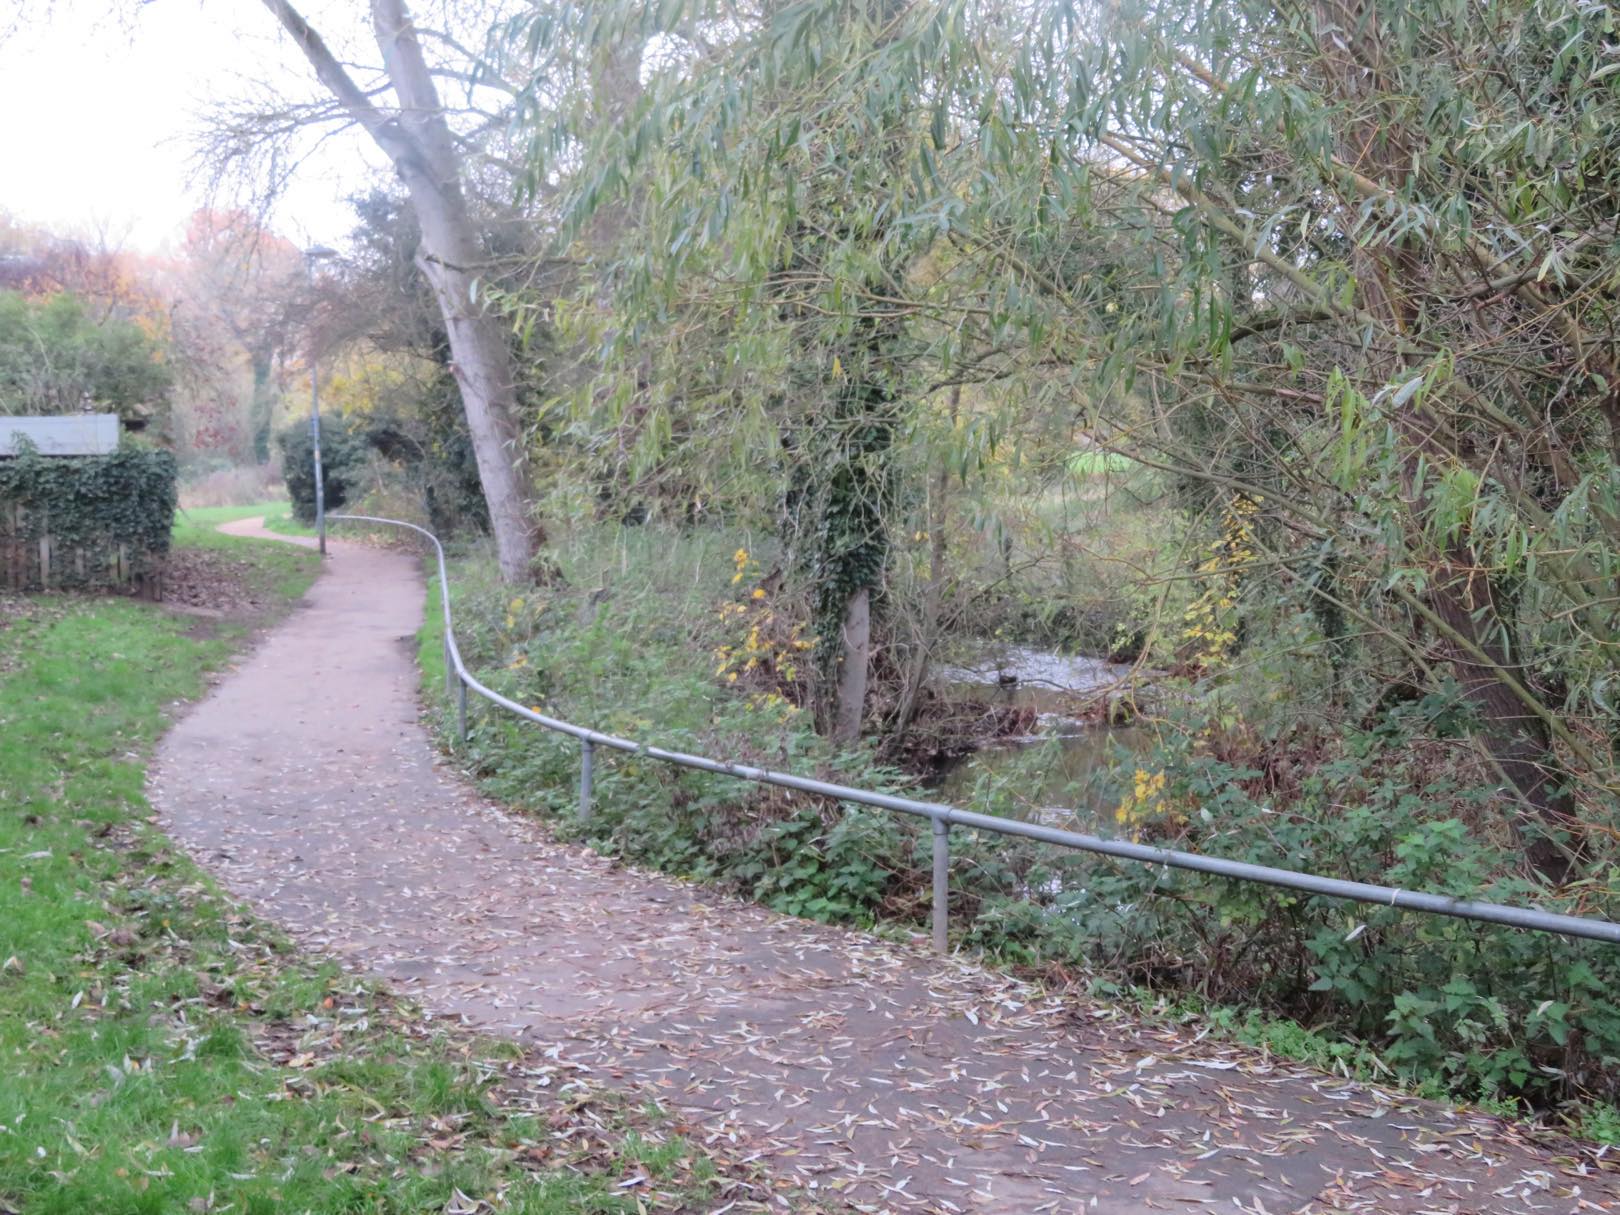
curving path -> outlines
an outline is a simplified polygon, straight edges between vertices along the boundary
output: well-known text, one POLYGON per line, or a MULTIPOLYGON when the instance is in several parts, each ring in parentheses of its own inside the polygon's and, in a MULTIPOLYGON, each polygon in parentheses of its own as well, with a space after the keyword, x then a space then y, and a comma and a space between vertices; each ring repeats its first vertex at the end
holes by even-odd
MULTIPOLYGON (((414 635, 422 620, 423 584, 413 556, 339 542, 307 601, 166 737, 153 770, 152 795, 166 828, 231 890, 307 944, 385 980, 435 1014, 452 1014, 542 1049, 564 1073, 657 1096, 699 1142, 717 1135, 745 1145, 794 1183, 870 1211, 1138 1213, 1160 1211, 1471 1213, 1620 1211, 1620 1176, 1606 1159, 1526 1142, 1509 1124, 1386 1093, 1141 1022, 1117 1008, 1054 996, 974 967, 851 932, 779 916, 672 879, 627 870, 483 803, 446 769, 418 719, 414 635)), ((250 519, 221 530, 279 540, 250 519)))

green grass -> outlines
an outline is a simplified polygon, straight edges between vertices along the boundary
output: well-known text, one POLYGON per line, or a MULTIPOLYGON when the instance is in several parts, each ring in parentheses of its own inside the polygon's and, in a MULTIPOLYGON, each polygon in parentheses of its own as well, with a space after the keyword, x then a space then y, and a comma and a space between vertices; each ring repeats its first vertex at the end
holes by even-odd
POLYGON ((265 529, 278 534, 296 536, 315 536, 315 529, 302 524, 293 516, 291 504, 284 500, 271 500, 247 505, 191 508, 177 514, 175 535, 189 543, 212 543, 208 538, 220 524, 246 518, 263 517, 265 529))
MULTIPOLYGON (((265 529, 275 534, 300 537, 313 537, 317 534, 314 528, 303 523, 295 517, 291 504, 285 500, 270 500, 262 502, 236 506, 193 508, 183 512, 177 521, 177 536, 183 531, 189 536, 211 531, 221 523, 247 518, 263 516, 265 529)), ((350 524, 346 533, 352 537, 354 525, 350 524)))
POLYGON ((301 522, 295 517, 289 504, 280 503, 272 510, 266 512, 264 525, 267 530, 276 534, 301 537, 312 537, 317 535, 316 529, 301 522))
POLYGON ((1067 459, 1066 466, 1072 475, 1078 479, 1082 479, 1099 474, 1131 471, 1141 467, 1136 461, 1120 453, 1093 449, 1077 451, 1067 459))
MULTIPOLYGON (((146 821, 145 762, 172 705, 201 695, 206 672, 226 663, 247 625, 201 638, 160 608, 127 600, 53 597, 34 599, 0 636, 0 1211, 29 1213, 441 1211, 460 1191, 525 1213, 641 1210, 617 1184, 644 1169, 657 1209, 697 1209, 713 1197, 714 1168, 642 1111, 606 1100, 583 1107, 515 1087, 514 1048, 423 1027, 417 1017, 328 964, 296 953, 276 932, 235 908, 146 821)), ((202 529, 252 508, 194 512, 177 532, 182 543, 227 549, 286 604, 308 587, 316 561, 307 551, 217 536, 202 529)))
POLYGON ((177 514, 172 540, 176 547, 206 550, 229 560, 238 566, 238 572, 254 590, 282 602, 293 602, 305 592, 319 565, 318 557, 310 551, 296 546, 251 541, 222 534, 216 530, 221 523, 258 516, 286 506, 272 502, 243 506, 198 508, 177 514))
POLYGON ((289 509, 286 501, 271 501, 234 506, 196 507, 177 512, 175 533, 177 537, 192 543, 198 536, 211 533, 219 524, 240 519, 271 515, 289 509))

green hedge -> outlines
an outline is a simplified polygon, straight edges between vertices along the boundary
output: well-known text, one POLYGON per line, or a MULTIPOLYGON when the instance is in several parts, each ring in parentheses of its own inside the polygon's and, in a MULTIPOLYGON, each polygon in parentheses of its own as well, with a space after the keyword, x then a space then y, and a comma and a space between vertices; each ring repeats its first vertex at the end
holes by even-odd
POLYGON ((177 496, 178 464, 170 452, 129 447, 104 457, 46 457, 30 452, 0 460, 0 580, 16 586, 87 587, 131 581, 151 586, 169 549, 177 496), (48 538, 51 555, 49 577, 41 576, 39 540, 48 538))

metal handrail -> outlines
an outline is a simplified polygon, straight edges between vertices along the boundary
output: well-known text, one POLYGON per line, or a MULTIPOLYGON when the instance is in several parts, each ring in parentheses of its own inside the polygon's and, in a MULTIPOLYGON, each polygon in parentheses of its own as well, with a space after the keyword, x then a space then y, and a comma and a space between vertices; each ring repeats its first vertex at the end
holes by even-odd
POLYGON ((408 529, 424 537, 435 547, 443 613, 447 685, 456 697, 460 738, 467 739, 467 689, 516 715, 581 741, 580 819, 587 822, 591 813, 594 748, 600 746, 706 772, 928 818, 933 824, 932 944, 940 953, 947 950, 949 828, 957 825, 1122 859, 1249 881, 1330 897, 1620 944, 1620 924, 1604 920, 1383 886, 1113 839, 958 808, 670 750, 610 735, 539 713, 485 686, 465 668, 454 635, 444 549, 434 533, 408 522, 364 515, 332 514, 327 519, 373 523, 408 529))

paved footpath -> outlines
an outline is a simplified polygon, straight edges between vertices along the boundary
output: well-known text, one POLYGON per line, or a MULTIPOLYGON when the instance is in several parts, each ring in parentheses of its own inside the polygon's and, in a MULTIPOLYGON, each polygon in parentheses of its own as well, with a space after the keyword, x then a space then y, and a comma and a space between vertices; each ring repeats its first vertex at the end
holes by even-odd
MULTIPOLYGON (((485 804, 445 767, 418 719, 414 634, 422 622, 423 586, 417 561, 406 554, 339 542, 307 601, 164 739, 151 788, 166 828, 231 890, 307 944, 381 978, 431 1011, 522 1039, 580 1078, 654 1095, 702 1140, 723 1134, 801 1185, 873 1212, 1177 1212, 1620 1212, 1620 1161, 1581 1149, 1533 1144, 1504 1122, 1394 1095, 1135 1019, 1128 1011, 1042 991, 956 960, 772 913, 660 875, 631 871, 485 804)), ((266 536, 252 520, 224 530, 266 536)))

